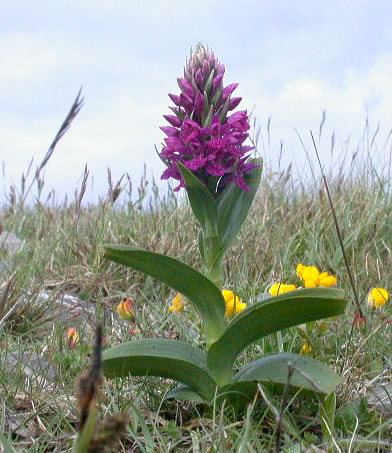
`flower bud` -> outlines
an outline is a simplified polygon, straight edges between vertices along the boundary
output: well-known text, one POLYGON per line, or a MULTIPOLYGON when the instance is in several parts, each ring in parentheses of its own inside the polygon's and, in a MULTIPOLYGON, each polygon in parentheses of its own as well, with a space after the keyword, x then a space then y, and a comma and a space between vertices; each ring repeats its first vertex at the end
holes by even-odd
POLYGON ((135 319, 135 313, 133 307, 133 302, 131 298, 123 298, 122 302, 120 302, 117 306, 117 312, 121 319, 132 321, 135 319))
POLYGON ((79 334, 75 328, 73 327, 69 328, 67 331, 66 337, 67 335, 67 341, 69 349, 74 349, 79 341, 79 334))
POLYGON ((362 315, 359 311, 356 311, 354 314, 354 324, 356 327, 361 329, 361 328, 365 326, 367 321, 366 317, 362 315))

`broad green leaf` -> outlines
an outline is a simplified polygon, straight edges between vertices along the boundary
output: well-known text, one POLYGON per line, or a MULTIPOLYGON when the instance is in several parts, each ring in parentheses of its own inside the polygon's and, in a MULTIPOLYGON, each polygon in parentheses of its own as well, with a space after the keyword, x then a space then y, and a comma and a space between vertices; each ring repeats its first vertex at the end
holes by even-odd
POLYGON ((211 346, 208 355, 208 366, 212 374, 219 385, 227 384, 230 380, 233 364, 235 359, 241 351, 254 342, 268 335, 286 328, 316 320, 343 314, 346 304, 344 297, 344 291, 340 289, 324 288, 313 288, 311 289, 301 289, 282 295, 270 298, 254 305, 245 310, 234 318, 218 341, 211 346))
POLYGON ((189 387, 185 385, 179 385, 175 387, 168 392, 167 392, 165 396, 165 400, 174 399, 184 401, 190 401, 197 404, 207 404, 211 401, 206 401, 200 394, 193 390, 189 387))
POLYGON ((290 363, 294 369, 290 379, 290 386, 307 390, 317 393, 328 394, 333 391, 336 386, 341 383, 341 377, 337 374, 326 365, 319 361, 308 357, 295 354, 285 353, 281 354, 269 355, 256 360, 243 367, 234 377, 234 381, 238 382, 255 381, 265 383, 279 384, 286 385, 288 377, 289 365, 290 363))
POLYGON ((143 272, 148 275, 161 281, 184 295, 195 307, 202 319, 208 346, 219 338, 223 331, 224 327, 224 321, 225 303, 222 295, 218 288, 207 278, 189 266, 171 257, 126 246, 120 245, 107 245, 105 248, 105 257, 111 260, 143 272))
POLYGON ((147 338, 124 343, 104 351, 102 359, 104 374, 108 377, 119 377, 128 375, 141 376, 157 376, 171 379, 185 384, 208 400, 214 396, 215 384, 208 372, 206 366, 206 355, 203 351, 184 342, 175 340, 147 338))
POLYGON ((200 224, 205 237, 212 237, 217 236, 217 226, 216 224, 218 216, 217 205, 216 201, 205 185, 190 171, 183 165, 179 162, 178 166, 184 179, 186 189, 188 197, 193 213, 200 224))
POLYGON ((218 207, 218 228, 222 243, 225 249, 229 244, 238 234, 247 217, 255 195, 260 184, 262 168, 262 159, 253 159, 252 161, 260 166, 253 170, 250 174, 245 176, 244 179, 250 188, 249 192, 244 191, 234 184, 229 184, 220 196, 218 207))

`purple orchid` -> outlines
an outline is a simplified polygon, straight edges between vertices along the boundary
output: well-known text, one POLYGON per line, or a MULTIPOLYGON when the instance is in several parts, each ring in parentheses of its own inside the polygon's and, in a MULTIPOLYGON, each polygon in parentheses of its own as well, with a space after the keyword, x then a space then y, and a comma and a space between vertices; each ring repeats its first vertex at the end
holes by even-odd
POLYGON ((185 185, 178 167, 178 163, 182 163, 205 183, 207 187, 221 190, 228 183, 232 181, 245 191, 250 190, 245 181, 244 177, 258 165, 248 162, 249 152, 254 148, 243 144, 249 136, 249 119, 246 111, 240 111, 230 114, 240 103, 242 97, 231 97, 238 84, 234 83, 224 87, 223 82, 225 67, 220 64, 212 52, 199 44, 186 63, 184 71, 184 77, 177 80, 181 91, 180 95, 168 94, 174 105, 170 108, 175 115, 163 115, 170 125, 161 127, 166 136, 160 156, 167 166, 161 177, 163 179, 173 178, 181 182, 174 190, 178 190, 185 185))

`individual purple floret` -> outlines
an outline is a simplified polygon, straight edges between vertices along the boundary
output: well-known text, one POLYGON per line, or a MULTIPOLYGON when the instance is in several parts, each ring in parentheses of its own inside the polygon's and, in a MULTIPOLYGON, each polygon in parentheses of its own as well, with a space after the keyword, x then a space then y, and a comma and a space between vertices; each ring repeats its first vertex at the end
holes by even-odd
POLYGON ((249 119, 246 111, 240 111, 230 114, 240 103, 242 97, 231 97, 238 84, 234 83, 223 87, 223 80, 225 67, 219 63, 213 53, 199 43, 186 63, 183 77, 177 80, 181 91, 179 95, 168 94, 174 105, 170 108, 174 114, 163 116, 170 125, 161 127, 166 136, 160 156, 167 166, 161 177, 163 179, 173 178, 181 182, 174 190, 178 190, 185 185, 177 165, 181 163, 189 169, 211 189, 215 192, 219 184, 220 189, 231 181, 238 185, 241 189, 249 191, 244 176, 258 165, 247 162, 253 147, 243 144, 248 137, 249 119))

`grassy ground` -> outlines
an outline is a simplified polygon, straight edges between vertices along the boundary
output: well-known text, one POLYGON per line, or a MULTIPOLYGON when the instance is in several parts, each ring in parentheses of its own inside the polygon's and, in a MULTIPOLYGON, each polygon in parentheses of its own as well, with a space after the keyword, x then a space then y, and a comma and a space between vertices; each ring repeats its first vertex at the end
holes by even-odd
MULTIPOLYGON (((69 326, 53 315, 54 295, 43 302, 37 297, 43 289, 74 294, 95 306, 97 319, 103 323, 107 344, 113 345, 131 338, 147 336, 178 337, 197 343, 201 341, 196 332, 197 318, 190 309, 179 315, 167 313, 168 301, 173 294, 168 288, 137 273, 107 262, 102 258, 102 244, 106 242, 125 243, 174 256, 197 268, 201 267, 196 240, 198 228, 185 204, 179 204, 172 194, 162 197, 154 190, 145 198, 145 180, 139 189, 139 201, 126 204, 120 210, 113 201, 114 191, 96 207, 81 207, 79 200, 64 207, 38 203, 27 209, 11 198, 0 214, 0 222, 5 230, 13 232, 26 241, 23 251, 10 258, 0 251, 0 260, 8 260, 9 272, 0 281, 0 321, 7 313, 7 318, 0 328, 0 429, 18 451, 67 451, 71 447, 78 417, 74 394, 75 377, 87 366, 92 336, 90 330, 81 328, 81 340, 74 350, 67 349, 64 332, 69 326), (27 351, 44 352, 48 362, 58 370, 54 381, 38 372, 25 376, 21 354, 27 351), (126 322, 119 322, 113 309, 123 296, 131 296, 136 302, 138 329, 134 332, 126 322), (11 352, 20 358, 14 367, 5 366, 6 357, 11 352)), ((295 267, 298 262, 317 265, 338 275, 340 286, 346 289, 350 304, 344 316, 317 327, 309 334, 314 356, 342 373, 344 381, 337 391, 338 413, 332 442, 336 451, 391 451, 392 419, 370 408, 363 398, 380 377, 385 381, 391 381, 391 304, 381 311, 370 313, 366 306, 366 296, 370 286, 383 286, 392 290, 392 200, 388 178, 382 178, 364 166, 362 171, 329 177, 332 196, 344 237, 344 242, 362 307, 368 318, 367 326, 361 330, 355 327, 351 339, 350 332, 354 317, 354 300, 325 191, 319 178, 306 185, 296 183, 289 170, 278 173, 264 172, 262 187, 240 238, 232 247, 225 262, 226 287, 235 288, 246 300, 253 301, 275 280, 295 281, 295 267)), ((100 407, 103 415, 121 410, 129 412, 132 419, 126 439, 116 451, 273 451, 277 432, 276 412, 281 412, 282 398, 263 393, 238 422, 229 411, 161 401, 171 383, 155 379, 127 379, 104 382, 100 407)), ((282 448, 286 452, 325 451, 318 400, 293 394, 284 405, 282 448)), ((249 348, 239 360, 249 360, 262 353, 283 350, 299 352, 302 342, 300 329, 291 329, 249 348)))

